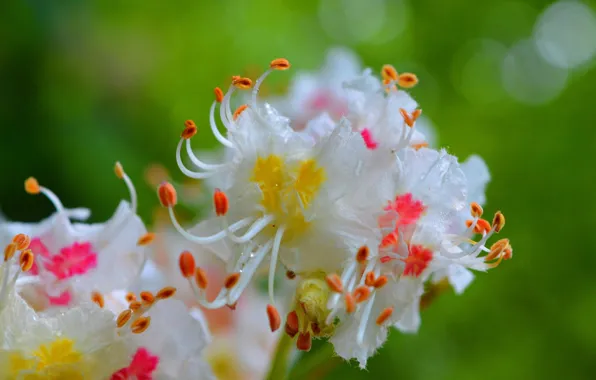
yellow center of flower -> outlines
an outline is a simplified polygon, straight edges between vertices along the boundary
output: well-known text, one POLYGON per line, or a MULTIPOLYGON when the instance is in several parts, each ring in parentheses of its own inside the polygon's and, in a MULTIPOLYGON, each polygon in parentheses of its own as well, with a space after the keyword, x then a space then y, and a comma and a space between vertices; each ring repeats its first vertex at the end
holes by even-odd
POLYGON ((86 371, 83 360, 83 355, 74 349, 74 341, 64 338, 60 338, 48 344, 42 345, 28 355, 24 355, 21 353, 14 353, 10 359, 10 379, 22 378, 30 380, 43 379, 83 379, 86 371))
POLYGON ((310 223, 306 220, 304 213, 311 205, 313 200, 326 178, 324 169, 318 166, 315 160, 311 159, 305 160, 289 165, 279 155, 270 155, 264 158, 258 157, 250 180, 258 185, 262 193, 262 199, 261 204, 268 213, 275 216, 275 224, 271 227, 275 229, 278 225, 286 225, 284 240, 288 241, 305 232, 308 228, 310 223))

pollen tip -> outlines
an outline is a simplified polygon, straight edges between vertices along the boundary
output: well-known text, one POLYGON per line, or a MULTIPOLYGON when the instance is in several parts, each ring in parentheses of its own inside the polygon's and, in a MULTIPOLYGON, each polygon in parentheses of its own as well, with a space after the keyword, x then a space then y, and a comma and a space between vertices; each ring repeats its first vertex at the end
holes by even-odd
POLYGON ((388 280, 388 279, 386 276, 382 275, 375 280, 373 286, 377 289, 381 288, 387 284, 388 280))
POLYGON ((409 127, 413 127, 414 123, 414 121, 410 114, 404 109, 400 107, 399 111, 404 121, 409 127))
POLYGON ((28 249, 21 252, 19 263, 22 271, 25 272, 29 271, 32 267, 34 263, 34 256, 33 252, 29 249, 28 249))
POLYGON ((470 205, 471 215, 476 218, 476 217, 479 218, 481 217, 483 213, 483 209, 478 203, 474 202, 473 201, 470 205))
POLYGON ((499 211, 497 211, 494 216, 493 221, 493 227, 496 233, 498 233, 501 231, 505 224, 505 218, 503 214, 499 211))
POLYGON ((132 323, 130 327, 132 332, 135 334, 138 334, 142 333, 147 330, 147 329, 150 325, 151 321, 151 317, 147 316, 139 318, 132 323))
POLYGON ((293 311, 289 312, 286 318, 285 330, 286 334, 292 338, 299 332, 299 322, 298 317, 296 311, 293 311))
POLYGON ((286 272, 286 277, 291 280, 295 279, 296 275, 296 273, 294 271, 288 270, 286 272))
POLYGON ((415 121, 419 118, 422 113, 422 109, 418 108, 419 109, 415 109, 412 113, 412 117, 414 120, 415 121))
POLYGON ((185 128, 181 134, 181 138, 187 140, 191 138, 197 133, 198 129, 193 120, 188 120, 183 124, 185 124, 185 128))
POLYGON ((195 260, 192 254, 188 251, 185 251, 180 254, 179 259, 179 267, 183 277, 188 278, 194 275, 195 269, 195 260))
POLYGON ((208 285, 208 280, 207 276, 205 272, 202 268, 198 267, 195 270, 194 274, 195 278, 195 282, 200 289, 206 289, 208 285))
POLYGON ((17 250, 17 244, 13 242, 13 243, 8 244, 5 248, 4 253, 4 260, 5 262, 10 260, 14 255, 17 250))
POLYGON ((327 276, 326 277, 326 282, 329 288, 333 291, 338 293, 342 293, 343 291, 343 285, 340 277, 336 274, 331 274, 327 276))
POLYGON ((234 76, 232 82, 233 84, 236 88, 245 90, 246 89, 250 89, 252 86, 252 81, 250 78, 244 77, 240 77, 234 76))
POLYGON ((423 143, 419 143, 410 145, 411 147, 417 151, 423 148, 425 148, 429 147, 429 144, 426 142, 421 142, 423 143))
POLYGON ((366 246, 362 246, 358 251, 356 255, 356 259, 359 263, 363 263, 367 261, 369 256, 369 250, 368 246, 364 245, 366 246))
POLYGON ((236 121, 242 113, 243 112, 248 108, 248 106, 247 104, 243 104, 236 109, 233 114, 233 120, 236 121))
POLYGON ((119 179, 123 179, 124 175, 124 170, 122 165, 120 162, 116 162, 114 166, 114 170, 115 174, 119 179))
POLYGON ((136 301, 136 295, 132 292, 128 292, 125 297, 125 300, 129 303, 136 301))
POLYGON ((238 272, 228 275, 225 279, 224 284, 225 288, 229 290, 230 289, 234 287, 238 282, 240 278, 240 273, 238 272))
POLYGON ((127 309, 123 311, 118 315, 116 322, 117 327, 119 328, 125 325, 130 319, 132 315, 132 310, 128 309, 127 309))
POLYGON ((175 287, 168 286, 163 288, 158 291, 155 297, 160 300, 162 300, 170 298, 174 296, 177 290, 175 287))
POLYGON ((279 329, 279 328, 281 324, 281 319, 278 311, 273 305, 269 304, 268 304, 266 308, 268 318, 271 331, 274 332, 279 329))
POLYGON ((216 102, 221 103, 223 100, 224 96, 223 92, 220 87, 215 87, 214 92, 216 102))
POLYGON ((398 81, 398 85, 403 88, 411 88, 415 86, 418 82, 418 78, 415 74, 411 73, 404 73, 399 75, 398 81))
POLYGON ((477 234, 487 233, 489 232, 491 228, 490 224, 487 220, 483 219, 479 219, 477 222, 475 227, 474 228, 474 232, 479 233, 477 234))
POLYGON ((27 249, 29 246, 31 242, 31 238, 27 235, 22 233, 19 233, 13 237, 12 242, 16 244, 16 249, 21 251, 27 249))
POLYGON ((177 201, 177 194, 175 189, 171 183, 167 182, 163 182, 158 189, 158 195, 161 203, 163 207, 172 207, 176 205, 177 201))
POLYGON ((379 325, 381 325, 387 321, 391 316, 393 312, 393 307, 387 307, 380 313, 376 320, 376 324, 379 325))
POLYGON ((354 298, 351 293, 346 293, 345 296, 345 301, 346 311, 347 313, 351 313, 355 311, 356 306, 354 298))
POLYGON ((366 286, 359 286, 354 290, 353 295, 354 300, 356 303, 360 303, 366 301, 370 295, 370 289, 366 286))
POLYGON ((96 304, 101 308, 104 308, 105 302, 104 298, 102 294, 96 291, 93 291, 91 294, 91 301, 96 304))
POLYGON ((370 271, 366 273, 365 278, 365 285, 368 286, 373 287, 375 283, 375 279, 376 280, 374 272, 370 271))
POLYGON ((270 63, 270 68, 276 70, 280 70, 280 71, 289 69, 291 66, 290 62, 287 59, 283 58, 279 58, 272 60, 270 63))
POLYGON ((144 291, 140 292, 140 297, 143 302, 143 304, 148 305, 152 305, 155 301, 155 296, 149 291, 144 291))
POLYGON ((41 192, 41 188, 36 178, 32 177, 29 177, 25 182, 25 188, 26 192, 33 195, 38 194, 41 192))
POLYGON ((225 216, 228 211, 229 207, 229 203, 227 195, 222 191, 216 188, 213 197, 213 201, 215 209, 216 215, 219 216, 225 216))
POLYGON ((137 242, 137 245, 140 246, 145 246, 151 244, 154 240, 156 236, 154 233, 148 232, 140 237, 137 242))
POLYGON ((304 333, 300 333, 298 337, 296 346, 298 350, 304 351, 306 352, 310 351, 312 343, 312 339, 310 333, 306 332, 304 333))
POLYGON ((142 306, 141 302, 135 300, 129 303, 129 308, 134 312, 138 311, 142 306))
POLYGON ((389 64, 385 64, 382 68, 381 73, 383 79, 391 81, 395 81, 399 79, 399 76, 397 71, 393 66, 389 64))

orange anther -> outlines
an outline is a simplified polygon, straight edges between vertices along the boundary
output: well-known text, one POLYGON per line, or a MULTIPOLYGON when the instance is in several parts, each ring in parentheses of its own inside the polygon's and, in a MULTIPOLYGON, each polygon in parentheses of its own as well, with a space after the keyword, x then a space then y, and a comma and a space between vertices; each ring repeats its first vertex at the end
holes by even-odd
POLYGON ((397 232, 393 231, 382 238, 380 245, 379 244, 380 248, 384 248, 397 245, 399 241, 399 236, 397 232))
POLYGON ((41 190, 41 188, 37 180, 33 177, 29 177, 25 182, 25 189, 27 193, 32 194, 39 194, 41 190))
POLYGON ((249 78, 243 77, 239 77, 241 78, 235 77, 237 78, 233 78, 233 82, 232 82, 235 87, 241 89, 248 89, 252 87, 252 80, 249 78))
POLYGON ((213 196, 213 200, 215 211, 217 216, 223 216, 227 213, 229 208, 229 204, 227 196, 225 193, 218 189, 215 189, 214 195, 213 196))
POLYGON ((412 113, 411 115, 415 122, 417 120, 422 113, 422 110, 420 109, 415 109, 412 113))
POLYGON ((498 233, 501 231, 505 224, 505 218, 503 214, 499 211, 494 215, 493 223, 493 227, 495 232, 498 233))
POLYGON ((132 310, 128 309, 127 309, 123 311, 118 315, 116 323, 118 328, 119 328, 125 325, 130 319, 132 315, 132 310))
POLYGON ((136 295, 132 292, 128 292, 125 297, 125 300, 129 303, 136 301, 136 295))
POLYGON ((183 124, 185 124, 185 128, 181 134, 181 138, 185 139, 189 139, 191 138, 197 133, 198 129, 193 120, 188 120, 183 124))
POLYGON ((476 218, 476 217, 480 218, 481 217, 483 213, 483 209, 478 203, 474 202, 473 201, 470 205, 471 215, 476 218))
POLYGON ((496 242, 491 246, 489 254, 485 257, 485 261, 490 261, 500 256, 509 246, 509 240, 505 238, 500 240, 496 242))
POLYGON ((381 275, 375 281, 373 286, 378 289, 381 288, 387 284, 388 280, 387 276, 381 275))
POLYGON ((487 220, 483 219, 479 219, 477 222, 475 227, 474 228, 474 232, 480 234, 489 232, 491 228, 490 224, 487 220))
POLYGON ((376 277, 375 279, 375 274, 371 271, 367 273, 366 272, 365 281, 365 285, 368 286, 373 287, 375 283, 376 277))
POLYGON ((310 333, 306 332, 304 333, 300 333, 297 340, 297 346, 298 350, 309 352, 311 348, 312 341, 310 333))
POLYGON ((149 232, 140 237, 136 244, 139 246, 145 246, 150 244, 154 241, 155 237, 155 234, 149 232))
POLYGON ((271 331, 274 332, 280 327, 281 323, 281 319, 279 313, 276 308, 272 305, 268 304, 266 308, 268 318, 271 331))
POLYGON ((240 273, 236 272, 227 276, 224 282, 224 285, 226 289, 230 289, 235 286, 238 282, 240 278, 240 273))
POLYGON ((13 237, 12 242, 16 244, 16 249, 19 250, 23 250, 28 248, 30 244, 31 240, 29 236, 25 234, 20 233, 13 237))
POLYGON ((287 316, 286 320, 285 329, 286 334, 290 336, 292 338, 298 333, 299 329, 299 322, 297 314, 295 311, 291 311, 287 316))
POLYGON ((386 80, 391 81, 395 81, 399 79, 399 76, 397 71, 393 66, 389 64, 385 64, 382 68, 381 73, 383 79, 386 80))
POLYGON ((147 291, 143 291, 140 293, 140 297, 144 304, 146 305, 150 305, 154 303, 155 301, 155 297, 151 292, 147 291))
POLYGON ((399 75, 398 81, 398 85, 403 88, 411 88, 415 86, 418 82, 418 79, 416 75, 411 73, 404 73, 399 75))
POLYGON ((355 303, 354 297, 350 293, 346 293, 345 296, 345 301, 346 311, 349 313, 351 313, 355 311, 356 304, 355 303))
POLYGON ((504 260, 508 260, 512 258, 512 249, 510 245, 509 247, 504 250, 502 257, 504 260))
POLYGON ((22 271, 25 272, 29 271, 32 267, 34 263, 34 256, 33 252, 29 249, 23 251, 20 256, 20 262, 19 260, 20 266, 22 271))
POLYGON ((414 123, 414 121, 411 116, 405 109, 401 108, 400 107, 399 111, 404 120, 404 121, 409 127, 413 127, 414 123))
POLYGON ((138 334, 142 333, 147 330, 148 327, 150 326, 151 318, 147 316, 148 317, 143 317, 139 318, 132 323, 131 326, 131 330, 134 334, 138 334))
POLYGON ((473 222, 473 220, 466 220, 465 223, 467 228, 470 228, 472 226, 473 222))
POLYGON ((157 299, 161 300, 170 298, 175 295, 175 294, 177 290, 175 287, 164 287, 157 292, 156 297, 157 299))
POLYGON ((123 167, 120 162, 116 162, 114 168, 115 176, 116 174, 117 178, 121 179, 123 178, 125 173, 123 167))
POLYGON ((17 249, 17 244, 15 243, 11 243, 7 245, 4 251, 4 260, 5 262, 11 259, 14 255, 17 249))
POLYGON ((158 189, 158 195, 161 203, 163 207, 172 207, 176 205, 177 201, 177 194, 175 188, 171 184, 167 182, 163 182, 158 189))
POLYGON ((91 301, 96 304, 101 308, 103 308, 105 304, 104 298, 102 294, 98 292, 94 291, 91 294, 91 301))
POLYGON ((233 114, 233 120, 236 121, 243 111, 244 112, 248 107, 248 105, 247 104, 243 104, 236 109, 233 114))
POLYGON ((296 273, 290 270, 287 270, 286 273, 286 277, 291 280, 295 278, 296 277, 296 273))
POLYGON ((359 286, 354 290, 353 295, 355 302, 358 303, 364 302, 370 295, 370 289, 366 286, 359 286))
POLYGON ((197 285, 200 289, 206 289, 208 284, 208 280, 207 276, 205 272, 202 268, 198 267, 195 270, 194 274, 195 278, 195 281, 197 285))
POLYGON ((381 312, 377 318, 376 323, 377 325, 381 325, 389 319, 393 312, 393 307, 387 307, 381 312))
POLYGON ((137 301, 133 301, 129 303, 129 308, 134 312, 138 311, 142 306, 141 302, 137 301))
POLYGON ((283 58, 279 58, 272 60, 270 64, 270 68, 276 70, 286 70, 290 68, 290 63, 287 59, 283 58))
POLYGON ((180 254, 179 259, 179 267, 183 277, 188 278, 194 275, 195 269, 195 260, 192 254, 188 251, 185 251, 180 254))
POLYGON ((216 102, 220 103, 223 101, 224 95, 222 90, 218 87, 217 86, 214 90, 215 98, 216 102))
POLYGON ((412 144, 410 145, 413 149, 418 150, 422 149, 423 148, 429 147, 429 144, 426 142, 421 142, 423 143, 412 144))
POLYGON ((369 253, 369 248, 366 246, 362 246, 358 251, 356 255, 356 259, 359 263, 363 263, 368 259, 369 253))
POLYGON ((336 274, 331 274, 326 277, 326 282, 330 289, 335 292, 339 293, 343 292, 343 285, 340 277, 336 274))

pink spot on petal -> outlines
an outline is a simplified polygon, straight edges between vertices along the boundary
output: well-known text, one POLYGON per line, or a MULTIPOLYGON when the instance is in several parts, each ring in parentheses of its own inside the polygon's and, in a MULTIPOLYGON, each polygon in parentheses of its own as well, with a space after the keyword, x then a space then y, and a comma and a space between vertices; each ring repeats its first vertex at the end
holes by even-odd
POLYGON ((365 128, 361 131, 361 135, 367 148, 371 150, 375 150, 378 146, 378 142, 373 138, 369 129, 365 128))
POLYGON ((50 253, 46 246, 43 243, 39 237, 37 237, 32 239, 28 249, 31 249, 35 256, 36 260, 35 260, 31 269, 28 273, 31 275, 39 275, 39 268, 37 262, 40 258, 46 258, 50 257, 50 253))
POLYGON ((380 257, 380 262, 382 263, 386 263, 392 260, 393 259, 389 256, 382 256, 384 257, 380 257))
POLYGON ((71 246, 61 249, 59 254, 51 256, 44 264, 45 269, 54 274, 58 280, 66 279, 77 275, 81 275, 94 268, 97 266, 97 255, 92 249, 91 244, 87 242, 83 243, 74 242, 71 246))
POLYGON ((395 202, 390 202, 384 209, 384 211, 393 212, 397 213, 399 217, 397 220, 396 228, 400 226, 404 226, 416 223, 426 208, 421 201, 414 201, 411 193, 408 193, 396 196, 395 202))
POLYGON ((132 359, 130 365, 117 371, 111 376, 111 380, 123 380, 127 379, 148 380, 152 380, 152 373, 156 370, 159 363, 159 357, 153 355, 145 348, 142 347, 137 350, 132 359))
POLYGON ((433 257, 432 251, 420 245, 414 245, 410 246, 408 258, 402 259, 405 263, 405 268, 403 274, 405 276, 411 275, 409 276, 419 277, 421 274, 428 266, 433 257))
POLYGON ((59 296, 55 297, 48 295, 48 298, 50 305, 57 306, 67 306, 70 304, 72 297, 70 291, 66 291, 62 293, 59 296))

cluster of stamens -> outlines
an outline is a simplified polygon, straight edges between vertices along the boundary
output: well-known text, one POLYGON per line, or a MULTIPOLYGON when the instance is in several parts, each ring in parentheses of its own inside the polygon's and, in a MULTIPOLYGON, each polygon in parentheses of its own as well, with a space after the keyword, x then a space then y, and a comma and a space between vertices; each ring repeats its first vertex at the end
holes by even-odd
MULTIPOLYGON (((147 314, 154 305, 161 300, 165 300, 174 296, 176 292, 176 288, 172 287, 164 287, 155 294, 148 291, 144 291, 140 292, 138 298, 134 293, 130 292, 126 294, 126 300, 128 303, 128 308, 121 312, 116 319, 116 326, 120 329, 119 334, 123 334, 123 331, 129 331, 135 334, 141 334, 149 328, 151 321, 151 317, 147 314)), ((94 293, 91 299, 102 308, 104 304, 103 296, 98 293, 94 293)))
POLYGON ((34 253, 29 248, 32 239, 27 235, 23 234, 18 234, 13 237, 11 242, 5 247, 3 261, 0 267, 1 278, 0 281, 0 311, 4 306, 5 302, 10 293, 18 283, 19 277, 22 273, 27 272, 32 268, 35 261, 34 253), (17 262, 18 259, 18 267, 17 262))

